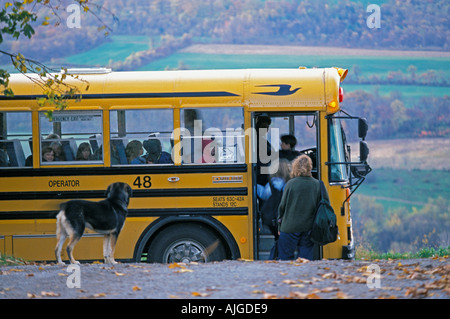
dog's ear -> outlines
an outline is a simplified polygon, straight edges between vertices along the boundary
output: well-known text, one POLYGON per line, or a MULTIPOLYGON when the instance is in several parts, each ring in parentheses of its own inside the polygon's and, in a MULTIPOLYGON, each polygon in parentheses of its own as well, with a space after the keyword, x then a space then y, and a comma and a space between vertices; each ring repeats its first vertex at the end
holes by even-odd
POLYGON ((105 192, 105 196, 108 197, 110 192, 113 185, 114 184, 112 184, 108 186, 105 192))
POLYGON ((128 184, 124 184, 126 185, 125 187, 127 192, 130 198, 131 196, 132 198, 132 189, 128 184))

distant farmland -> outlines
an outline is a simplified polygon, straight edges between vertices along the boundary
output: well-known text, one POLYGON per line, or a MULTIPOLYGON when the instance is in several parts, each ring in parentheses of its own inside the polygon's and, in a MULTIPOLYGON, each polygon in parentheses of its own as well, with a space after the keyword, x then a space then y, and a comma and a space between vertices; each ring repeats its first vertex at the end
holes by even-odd
MULTIPOLYGON (((194 45, 162 59, 157 60, 140 68, 139 70, 157 70, 174 69, 181 66, 191 69, 226 69, 249 68, 296 68, 300 66, 313 67, 324 67, 337 66, 350 69, 347 82, 355 80, 355 70, 357 66, 359 76, 364 77, 376 76, 380 78, 386 78, 391 71, 400 71, 407 75, 409 66, 414 65, 417 69, 415 73, 419 74, 431 70, 449 79, 450 75, 450 52, 402 51, 374 50, 339 48, 244 45, 194 45)), ((387 95, 394 91, 400 92, 406 98, 419 98, 423 96, 442 96, 450 94, 448 87, 436 86, 404 85, 378 85, 346 83, 345 88, 348 92, 359 90, 372 91, 376 89, 383 95, 387 95)))

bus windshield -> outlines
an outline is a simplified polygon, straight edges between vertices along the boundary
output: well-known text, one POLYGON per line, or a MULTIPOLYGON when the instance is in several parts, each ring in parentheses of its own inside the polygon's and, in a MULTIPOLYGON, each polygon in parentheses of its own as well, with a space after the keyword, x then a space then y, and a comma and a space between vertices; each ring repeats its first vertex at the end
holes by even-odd
MULTIPOLYGON (((330 119, 330 124, 329 128, 330 132, 329 136, 330 142, 330 162, 335 163, 341 163, 346 162, 344 144, 343 134, 340 119, 330 119)), ((335 182, 344 181, 348 179, 348 176, 346 168, 346 164, 330 164, 330 181, 335 182)))

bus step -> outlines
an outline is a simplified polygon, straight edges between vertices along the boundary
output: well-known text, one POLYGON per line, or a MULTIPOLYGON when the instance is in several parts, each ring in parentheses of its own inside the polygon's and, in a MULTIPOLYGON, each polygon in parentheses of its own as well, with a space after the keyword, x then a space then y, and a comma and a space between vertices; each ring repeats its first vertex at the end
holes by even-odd
POLYGON ((260 235, 258 249, 259 247, 258 258, 260 260, 268 260, 269 258, 270 252, 275 242, 274 237, 275 236, 271 235, 267 234, 268 235, 260 235))
POLYGON ((259 251, 258 256, 258 260, 269 260, 270 252, 271 251, 259 251))

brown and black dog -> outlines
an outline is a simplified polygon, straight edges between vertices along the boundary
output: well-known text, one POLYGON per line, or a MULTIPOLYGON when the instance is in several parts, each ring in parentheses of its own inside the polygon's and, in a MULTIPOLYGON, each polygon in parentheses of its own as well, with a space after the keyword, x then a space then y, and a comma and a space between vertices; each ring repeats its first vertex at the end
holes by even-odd
POLYGON ((57 227, 56 231, 57 237, 57 244, 55 249, 55 253, 58 263, 63 264, 61 257, 61 252, 65 239, 69 236, 69 241, 67 247, 67 251, 71 264, 80 263, 74 259, 73 254, 74 247, 81 238, 84 232, 86 227, 104 235, 103 252, 105 263, 117 263, 114 259, 114 253, 117 240, 120 232, 123 227, 128 211, 128 206, 132 191, 131 187, 125 183, 118 182, 109 185, 106 191, 107 199, 97 202, 82 200, 71 200, 61 205, 61 209, 57 216, 57 227))

